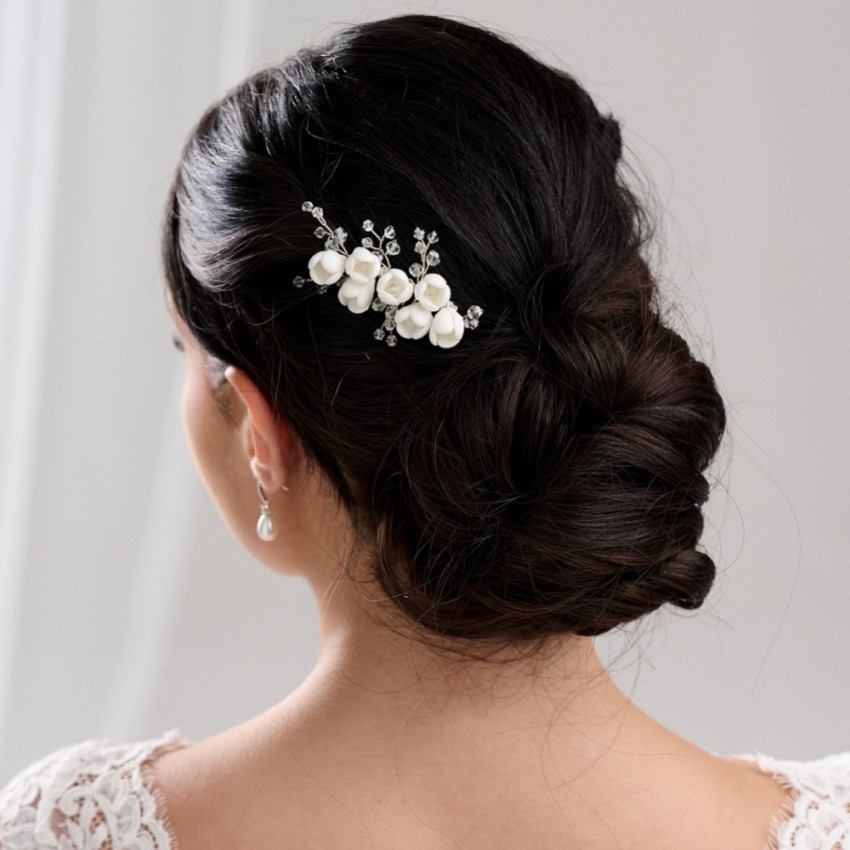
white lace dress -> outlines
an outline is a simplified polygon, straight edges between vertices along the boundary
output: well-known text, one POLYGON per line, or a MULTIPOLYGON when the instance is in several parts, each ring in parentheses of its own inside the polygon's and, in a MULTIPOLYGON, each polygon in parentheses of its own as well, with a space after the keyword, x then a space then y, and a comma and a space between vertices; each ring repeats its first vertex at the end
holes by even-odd
MULTIPOLYGON (((164 803, 154 783, 149 764, 162 753, 185 744, 177 732, 172 732, 160 739, 129 745, 118 745, 92 741, 58 751, 21 772, 0 794, 0 850, 177 850, 177 842, 169 826, 164 803)), ((850 752, 811 762, 780 761, 761 755, 750 757, 762 771, 775 777, 789 792, 787 806, 776 816, 769 850, 850 850, 850 752)))
POLYGON ((62 749, 32 765, 12 780, 0 794, 0 849, 13 850, 176 850, 177 844, 169 826, 163 801, 154 784, 149 765, 158 756, 185 743, 177 732, 172 732, 159 739, 128 745, 117 745, 100 741, 91 741, 62 749))

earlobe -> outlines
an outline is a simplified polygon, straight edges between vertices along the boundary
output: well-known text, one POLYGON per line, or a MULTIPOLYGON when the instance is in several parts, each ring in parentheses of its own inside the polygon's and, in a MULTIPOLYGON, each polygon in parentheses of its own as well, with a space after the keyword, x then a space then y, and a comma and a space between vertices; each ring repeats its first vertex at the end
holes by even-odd
POLYGON ((225 377, 243 402, 245 410, 245 421, 243 426, 246 430, 245 446, 246 454, 254 476, 269 493, 285 487, 294 452, 294 442, 290 429, 272 407, 268 400, 245 372, 230 365, 225 371, 225 377))

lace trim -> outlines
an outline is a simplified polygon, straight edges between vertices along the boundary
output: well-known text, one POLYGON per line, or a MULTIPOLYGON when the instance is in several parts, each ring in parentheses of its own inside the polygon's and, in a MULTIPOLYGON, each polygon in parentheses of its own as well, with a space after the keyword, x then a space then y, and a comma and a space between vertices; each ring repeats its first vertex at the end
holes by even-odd
MULTIPOLYGON (((187 745, 185 741, 178 736, 178 740, 174 746, 169 746, 159 749, 152 753, 150 758, 141 766, 142 781, 153 798, 155 810, 158 814, 160 823, 167 836, 168 844, 159 850, 179 850, 177 838, 173 828, 168 807, 163 794, 156 782, 155 774, 152 763, 158 756, 187 745)), ((177 734, 175 731, 169 734, 177 734)))
POLYGON ((61 750, 36 763, 17 776, 0 794, 0 849, 5 850, 177 850, 177 843, 162 795, 155 783, 151 763, 160 755, 187 744, 174 730, 160 739, 122 746, 100 741, 91 741, 61 750))
POLYGON ((827 757, 818 761, 808 762, 780 761, 759 753, 748 757, 762 772, 771 776, 781 787, 789 792, 785 803, 775 814, 771 824, 767 850, 848 850, 850 846, 850 752, 827 757))

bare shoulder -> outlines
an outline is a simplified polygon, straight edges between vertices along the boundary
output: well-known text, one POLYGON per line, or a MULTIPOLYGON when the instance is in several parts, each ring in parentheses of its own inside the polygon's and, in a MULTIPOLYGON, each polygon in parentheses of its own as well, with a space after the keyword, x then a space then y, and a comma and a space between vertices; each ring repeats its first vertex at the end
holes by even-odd
POLYGON ((534 847, 538 850, 615 847, 610 828, 619 824, 622 833, 632 835, 634 848, 724 847, 763 850, 770 826, 787 806, 788 790, 755 764, 706 756, 702 759, 662 758, 636 766, 643 778, 623 777, 615 807, 611 798, 610 774, 606 788, 597 793, 591 785, 556 790, 526 776, 520 766, 507 776, 479 772, 477 781, 466 781, 472 774, 449 769, 400 774, 377 753, 372 761, 356 759, 336 746, 329 762, 307 757, 296 741, 281 747, 243 730, 162 755, 153 766, 180 850, 213 850, 244 845, 260 850, 310 846, 314 850, 345 848, 397 848, 400 835, 411 850, 446 850, 460 846, 467 848, 534 847))
POLYGON ((247 741, 239 729, 226 734, 163 754, 151 766, 170 826, 176 836, 179 850, 217 850, 221 848, 242 846, 260 850, 310 846, 318 850, 322 847, 359 846, 357 841, 351 841, 351 824, 343 817, 331 791, 323 787, 311 777, 310 770, 297 759, 275 759, 271 752, 264 754, 258 741, 247 741), (316 824, 321 824, 321 844, 316 839, 316 824))

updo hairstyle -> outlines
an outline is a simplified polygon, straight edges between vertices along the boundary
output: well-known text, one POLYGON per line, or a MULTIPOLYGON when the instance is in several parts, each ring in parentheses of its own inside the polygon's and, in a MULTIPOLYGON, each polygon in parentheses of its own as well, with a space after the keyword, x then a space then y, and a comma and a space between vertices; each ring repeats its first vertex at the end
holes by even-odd
POLYGON ((383 592, 428 634, 517 646, 558 634, 597 635, 669 603, 690 609, 701 605, 715 577, 715 563, 698 546, 709 489, 704 473, 718 447, 725 424, 723 405, 709 370, 660 316, 656 283, 642 255, 647 229, 641 209, 620 175, 621 140, 617 121, 600 113, 576 80, 483 28, 417 14, 352 26, 321 49, 307 50, 246 80, 204 115, 187 143, 170 195, 164 246, 168 281, 178 312, 210 355, 245 370, 297 434, 311 463, 328 478, 374 556, 372 570, 383 592), (363 219, 394 226, 402 246, 398 268, 414 262, 413 229, 438 230, 442 273, 457 304, 483 306, 481 325, 450 350, 403 338, 394 348, 373 339, 378 313, 352 314, 334 296, 292 286, 321 244, 314 236, 316 222, 300 208, 311 199, 358 244, 363 219))

